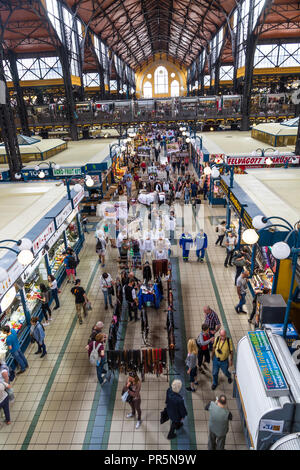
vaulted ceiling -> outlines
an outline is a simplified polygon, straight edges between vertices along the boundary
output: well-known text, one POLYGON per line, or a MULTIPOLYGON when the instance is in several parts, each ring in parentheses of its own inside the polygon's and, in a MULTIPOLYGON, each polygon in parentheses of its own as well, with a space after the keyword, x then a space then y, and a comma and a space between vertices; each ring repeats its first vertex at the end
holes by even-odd
POLYGON ((226 17, 236 4, 235 0, 87 0, 66 0, 66 2, 75 12, 76 10, 84 22, 90 24, 91 28, 117 53, 130 65, 135 68, 156 53, 162 52, 176 59, 185 66, 189 66, 203 48, 219 29, 222 24, 226 23, 226 17))

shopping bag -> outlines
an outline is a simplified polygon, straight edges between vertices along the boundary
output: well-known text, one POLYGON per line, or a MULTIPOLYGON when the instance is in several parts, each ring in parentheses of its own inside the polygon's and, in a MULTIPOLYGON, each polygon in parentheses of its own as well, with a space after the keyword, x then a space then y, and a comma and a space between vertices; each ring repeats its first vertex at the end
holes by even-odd
POLYGON ((92 309, 91 303, 89 302, 88 301, 85 305, 85 310, 87 311, 91 311, 92 309))
POLYGON ((126 392, 122 394, 121 398, 123 402, 127 402, 128 400, 129 393, 127 390, 126 392))
POLYGON ((161 411, 160 416, 160 424, 162 424, 168 421, 169 419, 168 412, 167 414, 167 410, 165 407, 163 411, 161 411))

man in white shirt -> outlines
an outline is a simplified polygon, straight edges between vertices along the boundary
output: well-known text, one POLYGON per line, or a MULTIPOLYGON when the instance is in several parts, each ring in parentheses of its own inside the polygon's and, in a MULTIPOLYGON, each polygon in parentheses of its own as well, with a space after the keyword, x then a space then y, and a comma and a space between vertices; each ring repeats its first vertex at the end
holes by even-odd
POLYGON ((121 257, 121 246, 124 239, 127 238, 127 232, 128 231, 124 230, 119 233, 116 241, 116 245, 118 249, 120 255, 121 257))
POLYGON ((169 239, 171 240, 171 244, 174 239, 174 237, 176 226, 176 218, 174 212, 175 211, 170 211, 170 215, 165 215, 165 226, 167 231, 168 229, 169 233, 169 239))
POLYGON ((226 250, 227 254, 225 260, 224 265, 227 269, 228 264, 231 266, 233 266, 231 262, 235 249, 236 243, 237 245, 237 240, 233 232, 229 232, 225 242, 226 250))
POLYGON ((226 221, 222 221, 221 223, 217 225, 216 230, 217 234, 218 232, 218 237, 215 243, 215 245, 218 245, 220 242, 220 246, 222 246, 223 241, 226 231, 226 221))
POLYGON ((152 260, 152 254, 155 248, 153 240, 151 239, 149 234, 147 234, 146 239, 143 240, 141 245, 142 257, 144 262, 147 260, 151 262, 152 260))

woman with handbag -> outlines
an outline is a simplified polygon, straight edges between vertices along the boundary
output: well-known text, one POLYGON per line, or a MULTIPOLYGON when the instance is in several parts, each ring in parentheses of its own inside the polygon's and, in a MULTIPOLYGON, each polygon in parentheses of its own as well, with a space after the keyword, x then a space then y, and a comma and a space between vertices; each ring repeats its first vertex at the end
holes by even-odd
POLYGON ((127 382, 122 391, 122 396, 127 392, 128 392, 126 401, 128 402, 131 408, 131 413, 127 414, 126 417, 129 418, 135 417, 137 411, 137 418, 136 429, 140 428, 141 422, 141 398, 140 394, 141 386, 141 382, 138 376, 135 372, 131 372, 128 377, 127 382))
POLYGON ((50 306, 49 308, 50 295, 49 291, 43 282, 39 287, 41 292, 36 295, 36 298, 40 301, 41 305, 42 312, 44 316, 46 321, 43 325, 43 326, 47 326, 49 325, 47 311, 49 314, 49 318, 50 322, 52 320, 50 306))
MULTIPOLYGON (((0 357, 0 383, 6 383, 10 385, 10 378, 9 367, 0 357)), ((11 386, 9 387, 11 388, 6 388, 5 391, 7 392, 9 399, 10 402, 13 403, 15 398, 14 396, 14 392, 11 386)))
POLYGON ((109 300, 110 307, 113 308, 112 299, 112 295, 114 295, 114 290, 113 285, 114 283, 112 278, 110 274, 105 272, 104 272, 100 278, 100 286, 104 295, 105 309, 106 311, 108 308, 108 302, 109 300))
POLYGON ((54 276, 52 275, 48 275, 48 280, 49 288, 51 289, 51 293, 56 305, 55 304, 54 310, 58 309, 60 306, 59 300, 58 297, 58 291, 57 282, 54 276))

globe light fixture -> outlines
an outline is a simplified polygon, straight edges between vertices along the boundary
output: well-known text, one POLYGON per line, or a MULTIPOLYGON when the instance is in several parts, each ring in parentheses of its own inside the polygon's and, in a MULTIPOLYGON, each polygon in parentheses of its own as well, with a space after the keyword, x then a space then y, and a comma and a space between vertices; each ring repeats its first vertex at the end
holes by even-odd
POLYGON ((208 166, 204 168, 204 173, 206 176, 211 175, 212 171, 210 167, 209 168, 208 166))
POLYGON ((83 187, 78 183, 74 185, 74 188, 75 192, 79 193, 83 188, 83 187))
POLYGON ((0 268, 0 282, 4 282, 8 277, 8 274, 7 270, 1 267, 0 268))
POLYGON ((22 176, 21 173, 16 173, 15 175, 15 179, 18 180, 20 180, 22 176))
POLYGON ((148 73, 147 76, 148 79, 151 79, 152 78, 152 74, 150 73, 148 73))
POLYGON ((22 238, 18 244, 20 250, 31 250, 32 246, 32 241, 30 239, 26 238, 22 238))
POLYGON ((34 167, 35 171, 39 171, 40 169, 41 168, 37 165, 34 167))
POLYGON ((214 131, 214 128, 212 127, 210 127, 210 131, 214 131))
POLYGON ((85 183, 87 187, 91 187, 94 186, 94 182, 92 178, 89 176, 88 176, 85 181, 85 183))
POLYGON ((220 173, 218 169, 217 168, 213 168, 211 173, 211 177, 215 179, 219 177, 220 175, 220 173))
POLYGON ((286 242, 276 242, 271 248, 272 255, 277 259, 285 259, 289 257, 291 250, 289 246, 286 242))
POLYGON ((180 127, 179 130, 181 132, 185 129, 182 127, 180 127))
POLYGON ((252 223, 253 227, 258 230, 265 228, 268 224, 265 222, 264 221, 264 216, 260 215, 258 215, 253 218, 252 223))
POLYGON ((185 136, 186 134, 185 130, 184 132, 183 130, 182 135, 185 136))
POLYGON ((174 78, 175 77, 175 73, 173 71, 171 74, 171 78, 174 78))
POLYGON ((253 245, 254 244, 258 242, 259 236, 255 230, 253 229, 248 229, 244 231, 242 235, 242 240, 247 244, 253 245))
POLYGON ((12 286, 6 293, 3 297, 1 301, 0 306, 2 312, 6 311, 10 306, 14 300, 16 296, 16 290, 14 286, 12 286))
POLYGON ((190 143, 191 139, 188 137, 187 139, 186 137, 186 142, 189 143, 190 143))
POLYGON ((38 174, 38 177, 41 179, 45 178, 45 173, 42 169, 38 174))
POLYGON ((273 161, 269 156, 266 160, 266 164, 269 165, 270 165, 274 162, 273 161))
POLYGON ((32 252, 29 250, 23 250, 18 254, 17 258, 20 264, 25 265, 26 265, 30 264, 33 260, 34 257, 32 252))

